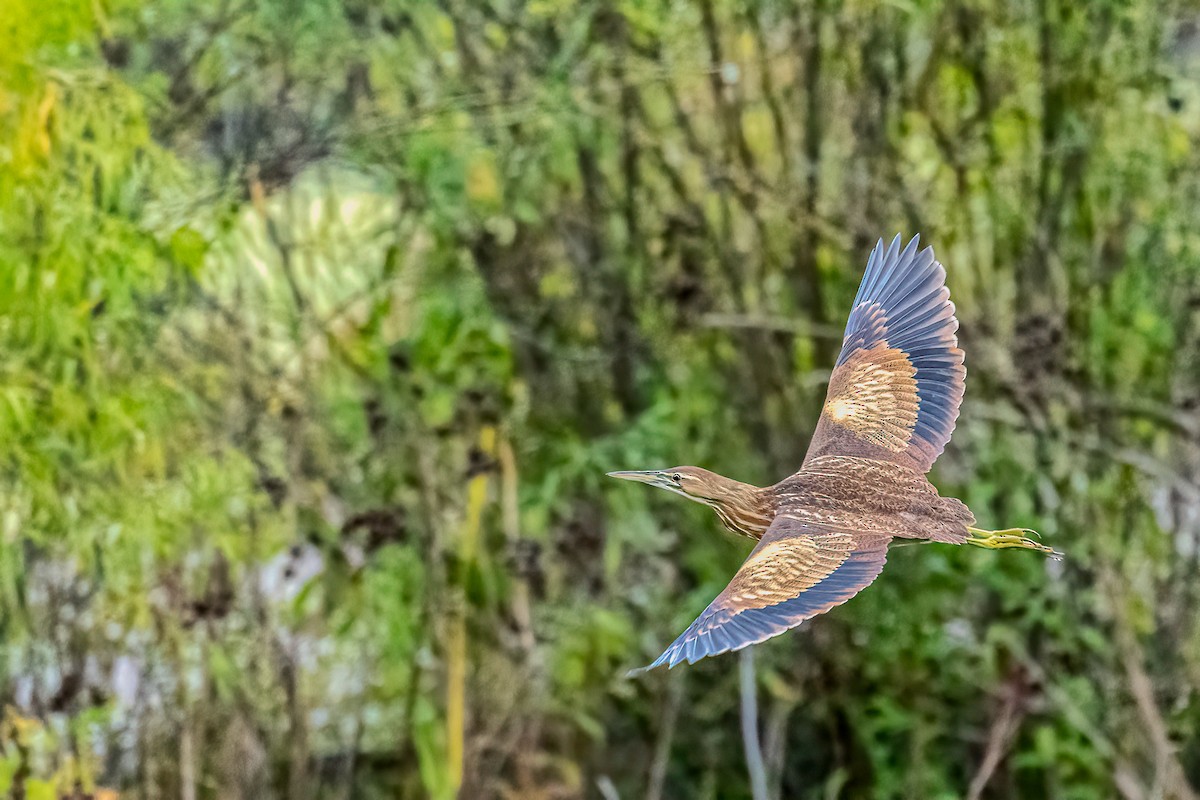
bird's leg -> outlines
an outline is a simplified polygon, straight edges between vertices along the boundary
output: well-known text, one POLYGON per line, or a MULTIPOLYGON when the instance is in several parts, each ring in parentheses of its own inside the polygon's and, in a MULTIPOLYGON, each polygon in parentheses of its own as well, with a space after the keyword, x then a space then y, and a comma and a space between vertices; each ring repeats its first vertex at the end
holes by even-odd
POLYGON ((965 540, 965 544, 991 549, 1019 548, 1036 550, 1058 558, 1062 558, 1062 554, 1052 548, 1028 538, 1029 535, 1038 536, 1037 532, 1023 528, 1014 528, 991 531, 968 527, 971 536, 965 540))

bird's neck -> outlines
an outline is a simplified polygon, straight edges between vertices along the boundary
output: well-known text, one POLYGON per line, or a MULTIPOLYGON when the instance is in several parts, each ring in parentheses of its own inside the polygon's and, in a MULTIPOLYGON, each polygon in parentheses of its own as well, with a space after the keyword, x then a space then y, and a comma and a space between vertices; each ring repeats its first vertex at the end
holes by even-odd
POLYGON ((711 499, 708 504, 712 506, 725 527, 734 532, 757 540, 761 538, 775 517, 775 510, 769 491, 759 487, 733 481, 729 481, 729 491, 716 498, 711 499))

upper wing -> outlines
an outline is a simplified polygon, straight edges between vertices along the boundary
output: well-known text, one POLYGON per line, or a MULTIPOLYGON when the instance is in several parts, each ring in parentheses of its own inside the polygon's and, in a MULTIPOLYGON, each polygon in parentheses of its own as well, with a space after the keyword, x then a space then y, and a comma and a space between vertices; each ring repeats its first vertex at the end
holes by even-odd
POLYGON ((830 379, 826 400, 806 457, 806 462, 820 455, 854 455, 906 464, 926 473, 951 438, 964 390, 965 372, 963 351, 958 348, 956 333, 958 324, 945 282, 945 270, 935 259, 931 247, 918 252, 919 236, 913 238, 902 251, 898 234, 886 251, 881 239, 872 253, 847 323, 843 345, 830 379))
POLYGON ((777 517, 728 585, 708 607, 647 670, 665 664, 671 668, 685 659, 691 664, 704 657, 742 648, 779 634, 851 598, 876 578, 884 566, 889 536, 814 526, 784 513, 777 517))

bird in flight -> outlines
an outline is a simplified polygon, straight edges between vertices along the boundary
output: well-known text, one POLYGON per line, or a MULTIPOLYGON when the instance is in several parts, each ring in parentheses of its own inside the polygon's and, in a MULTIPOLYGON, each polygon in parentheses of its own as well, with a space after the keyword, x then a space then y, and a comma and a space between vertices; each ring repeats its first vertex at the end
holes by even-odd
POLYGON ((713 508, 726 528, 758 542, 725 589, 647 670, 741 649, 782 633, 846 601, 868 586, 883 570, 888 546, 894 539, 925 540, 990 548, 1026 548, 1059 557, 1058 552, 1029 538, 1029 529, 980 530, 967 506, 955 498, 941 497, 925 475, 951 438, 965 387, 964 355, 957 342, 958 323, 945 281, 945 271, 929 247, 919 250, 919 235, 902 247, 898 234, 888 247, 880 240, 871 255, 847 322, 841 351, 831 374, 826 399, 801 470, 770 487, 751 486, 690 465, 662 470, 613 472, 608 475, 663 488, 713 508))

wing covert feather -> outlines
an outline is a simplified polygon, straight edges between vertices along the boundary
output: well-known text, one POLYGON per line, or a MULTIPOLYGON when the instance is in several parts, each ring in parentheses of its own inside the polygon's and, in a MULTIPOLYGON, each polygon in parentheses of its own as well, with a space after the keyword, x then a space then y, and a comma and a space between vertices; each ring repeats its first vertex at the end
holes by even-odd
POLYGON ((831 377, 827 396, 805 462, 824 454, 851 455, 905 464, 926 473, 952 436, 965 386, 964 357, 956 339, 958 324, 945 282, 945 271, 930 247, 919 251, 919 235, 902 248, 898 235, 886 249, 881 239, 871 255, 847 323, 843 345, 831 377))
POLYGON ((671 667, 685 660, 691 663, 705 657, 743 648, 780 634, 852 597, 876 579, 885 564, 887 544, 893 537, 812 525, 789 516, 785 510, 774 522, 727 586, 708 607, 647 670, 664 664, 671 667))

